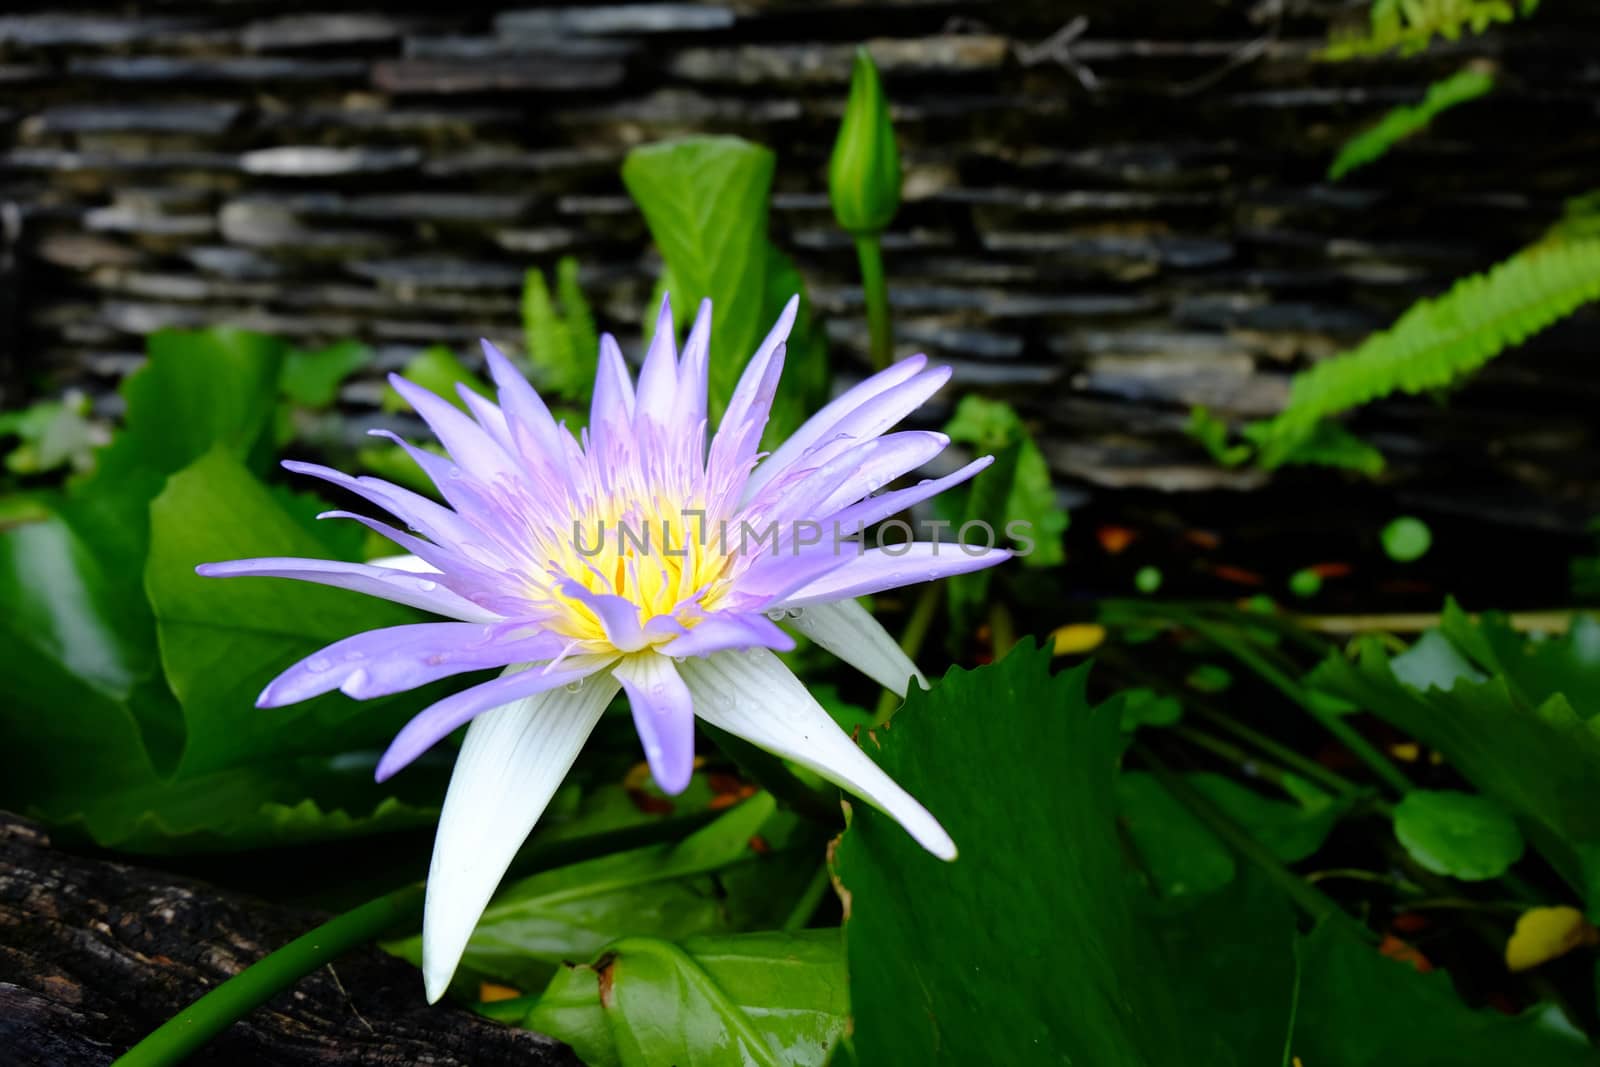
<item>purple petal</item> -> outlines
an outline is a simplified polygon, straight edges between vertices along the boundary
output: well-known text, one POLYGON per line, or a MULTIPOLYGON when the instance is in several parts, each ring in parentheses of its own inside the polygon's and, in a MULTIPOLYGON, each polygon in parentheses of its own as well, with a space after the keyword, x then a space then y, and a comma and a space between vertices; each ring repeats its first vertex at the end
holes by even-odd
POLYGON ((837 545, 827 543, 800 555, 780 554, 767 555, 756 561, 740 576, 726 602, 728 610, 739 611, 763 610, 784 603, 787 596, 796 590, 816 582, 857 556, 861 546, 854 541, 837 545))
POLYGON ((788 651, 794 648, 794 640, 764 615, 756 612, 738 613, 725 611, 708 616, 682 636, 660 646, 659 651, 664 655, 678 658, 707 655, 729 649, 764 647, 778 651, 788 651))
POLYGON ((631 426, 634 415, 635 400, 633 385, 620 349, 612 336, 608 334, 601 337, 599 361, 591 407, 590 434, 605 435, 610 427, 631 426))
POLYGON ((257 707, 280 707, 339 689, 355 699, 369 699, 414 688, 437 679, 474 670, 503 667, 515 663, 549 659, 559 654, 567 640, 549 633, 518 637, 515 629, 467 623, 424 623, 385 628, 361 633, 329 645, 284 671, 261 692, 257 707))
POLYGON ((499 406, 479 394, 464 383, 457 382, 456 389, 458 395, 478 424, 508 456, 516 456, 517 450, 510 433, 509 424, 499 406))
POLYGON ((353 477, 329 467, 286 459, 281 465, 289 471, 321 479, 355 494, 388 511, 407 526, 417 530, 435 542, 466 541, 473 537, 475 530, 455 512, 421 495, 380 479, 369 477, 353 477))
POLYGON ((898 514, 913 506, 971 478, 992 464, 994 456, 985 456, 976 460, 954 473, 938 479, 926 480, 916 485, 871 497, 831 515, 831 521, 839 526, 846 536, 852 536, 874 523, 898 514))
POLYGON ((916 355, 898 362, 870 377, 827 404, 801 426, 753 472, 745 492, 747 499, 769 480, 787 468, 820 441, 832 436, 836 425, 863 404, 916 376, 926 364, 926 356, 916 355))
POLYGON ((202 577, 268 577, 298 580, 346 589, 468 622, 499 622, 503 616, 487 610, 458 595, 430 576, 383 567, 339 561, 286 557, 270 557, 201 564, 195 569, 202 577))
POLYGON ((731 404, 712 443, 708 468, 714 478, 730 487, 728 506, 736 505, 742 494, 752 463, 758 455, 759 445, 769 419, 771 409, 785 364, 786 347, 780 344, 764 364, 765 371, 757 386, 757 390, 749 397, 747 410, 737 413, 731 404))
POLYGON ((698 427, 706 418, 709 366, 709 350, 712 310, 712 301, 707 298, 702 300, 680 357, 677 392, 677 405, 672 417, 679 427, 698 427))
POLYGON ((560 584, 560 592, 581 603, 595 613, 605 631, 607 639, 616 648, 624 652, 636 651, 646 646, 645 634, 640 622, 640 609, 635 603, 618 595, 593 593, 575 580, 568 579, 560 584))
POLYGON ((615 655, 576 656, 551 664, 533 666, 527 670, 511 673, 462 691, 436 703, 418 714, 403 727, 379 761, 375 778, 380 782, 386 780, 456 729, 483 712, 562 685, 579 683, 615 660, 615 655))
POLYGON ((495 506, 475 477, 477 473, 461 466, 451 459, 418 447, 389 430, 376 428, 367 431, 369 435, 390 441, 405 452, 429 479, 447 503, 460 515, 491 515, 496 513, 495 506))
POLYGON ((987 549, 940 542, 919 542, 893 547, 893 553, 883 548, 871 549, 845 561, 842 565, 810 583, 782 597, 781 607, 793 607, 858 597, 904 586, 969 572, 995 565, 1011 557, 1011 550, 997 548, 987 549))
POLYGON ((532 460, 541 459, 556 464, 563 453, 559 438, 559 430, 545 403, 517 369, 493 344, 484 339, 482 346, 492 378, 498 390, 502 410, 506 417, 512 439, 523 458, 532 460))
POLYGON ((949 444, 948 436, 930 431, 906 431, 869 440, 851 447, 792 484, 786 478, 768 486, 757 506, 770 500, 770 511, 763 510, 762 515, 776 518, 782 527, 792 530, 796 521, 830 515, 933 459, 949 444))
POLYGON ((669 296, 664 296, 659 312, 654 333, 639 375, 635 418, 651 418, 658 426, 668 426, 675 407, 679 383, 674 323, 669 296))
POLYGON ((726 471, 741 466, 752 458, 769 415, 784 357, 784 346, 798 313, 799 299, 796 295, 786 305, 777 322, 747 364, 733 393, 712 445, 712 469, 726 471))
POLYGON ((475 564, 453 551, 403 532, 388 524, 358 513, 338 510, 320 513, 317 517, 321 519, 348 519, 358 523, 389 540, 406 553, 417 556, 438 571, 456 576, 470 575, 482 582, 493 583, 497 576, 494 571, 475 564))
POLYGON ((836 424, 829 436, 841 436, 862 439, 870 439, 884 433, 922 405, 947 383, 952 373, 951 368, 943 366, 933 368, 864 402, 836 424))
POLYGON ((694 712, 688 689, 668 658, 653 651, 623 658, 611 672, 628 694, 634 721, 655 781, 664 792, 674 795, 682 792, 688 785, 692 774, 694 755, 694 712))
POLYGON ((517 467, 513 460, 486 431, 458 408, 425 389, 396 374, 390 374, 389 382, 428 425, 455 462, 481 479, 488 479, 492 474, 503 473, 515 477, 517 467))

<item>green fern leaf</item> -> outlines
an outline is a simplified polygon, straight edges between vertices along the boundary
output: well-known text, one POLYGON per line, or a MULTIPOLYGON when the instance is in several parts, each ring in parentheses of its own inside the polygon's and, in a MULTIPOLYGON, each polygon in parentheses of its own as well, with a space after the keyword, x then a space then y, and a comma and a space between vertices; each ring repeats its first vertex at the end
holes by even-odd
POLYGON ((1537 9, 1538 0, 1374 0, 1365 32, 1347 33, 1336 32, 1321 58, 1332 61, 1374 56, 1396 51, 1403 56, 1413 55, 1427 48, 1436 37, 1451 41, 1457 40, 1466 32, 1481 34, 1493 25, 1509 23, 1520 17, 1527 17, 1537 9))
POLYGON ((578 263, 574 257, 564 256, 557 263, 557 293, 571 345, 572 376, 586 388, 593 381, 598 360, 598 333, 591 308, 578 283, 578 263))
MULTIPOLYGON (((1382 453, 1335 422, 1321 422, 1316 424, 1308 435, 1294 442, 1271 466, 1307 465, 1342 468, 1374 477, 1384 472, 1386 462, 1382 453)), ((1271 423, 1259 422, 1245 427, 1242 432, 1246 439, 1260 443, 1265 436, 1265 429, 1271 423)))
POLYGON ((1600 189, 1585 193, 1565 200, 1563 217, 1549 228, 1543 240, 1558 242, 1600 237, 1600 189))
POLYGON ((1442 112, 1487 94, 1494 86, 1493 74, 1476 66, 1471 66, 1429 86, 1424 98, 1419 104, 1392 109, 1377 123, 1349 140, 1341 149, 1329 169, 1328 178, 1337 181, 1353 170, 1377 160, 1398 142, 1424 129, 1442 112))
POLYGON ((1269 467, 1286 462, 1295 449, 1307 441, 1322 420, 1397 391, 1413 394, 1441 388, 1600 296, 1600 239, 1590 238, 1560 242, 1546 241, 1521 251, 1485 273, 1458 280, 1445 295, 1415 303, 1390 329, 1373 335, 1350 352, 1321 363, 1295 376, 1286 410, 1253 432, 1261 447, 1261 462, 1269 467))
POLYGON ((1197 406, 1192 409, 1184 429, 1187 435, 1203 446, 1215 462, 1224 467, 1236 467, 1246 462, 1252 457, 1253 449, 1247 444, 1228 444, 1229 426, 1226 421, 1214 415, 1205 406, 1197 406))
POLYGON ((557 266, 556 283, 561 306, 558 313, 543 273, 531 268, 526 274, 521 307, 526 351, 535 379, 541 388, 556 396, 576 402, 587 401, 598 359, 598 339, 592 312, 578 285, 576 260, 564 256, 557 266))

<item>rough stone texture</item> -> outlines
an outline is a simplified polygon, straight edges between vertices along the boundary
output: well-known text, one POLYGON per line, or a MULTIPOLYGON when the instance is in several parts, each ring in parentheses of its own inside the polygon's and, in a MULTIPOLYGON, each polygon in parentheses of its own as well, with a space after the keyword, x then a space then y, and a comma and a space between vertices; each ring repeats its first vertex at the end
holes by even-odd
MULTIPOLYGON (((39 827, 0 812, 0 1062, 17 1067, 84 1067, 105 1065, 198 996, 315 925, 320 919, 214 889, 190 879, 56 851, 39 827)), ((415 968, 370 947, 350 953, 306 978, 224 1032, 187 1062, 197 1065, 271 1064, 292 1067, 334 1063, 378 1067, 425 1063, 445 1067, 510 1065, 578 1067, 579 1062, 567 1047, 543 1035, 499 1025, 458 1008, 426 1005, 415 968)))
MULTIPOLYGON (((1572 4, 1411 59, 1325 65, 1313 59, 1342 3, 1223 0, 1202 5, 1098 0, 1072 5, 944 0, 725 0, 721 2, 366 4, 345 0, 170 0, 141 15, 137 5, 97 3, 64 15, 42 0, 18 0, 0 20, 0 197, 18 221, 0 326, 7 405, 25 391, 85 383, 103 394, 146 329, 229 320, 320 342, 344 333, 403 346, 517 338, 518 273, 575 253, 606 325, 635 332, 658 265, 616 170, 630 146, 685 132, 740 133, 779 151, 774 237, 794 255, 829 323, 839 372, 859 372, 866 336, 851 244, 831 223, 824 174, 856 43, 869 42, 887 77, 906 158, 906 204, 886 242, 902 351, 924 348, 957 366, 957 383, 998 390, 1038 419, 1063 484, 1171 489, 1256 485, 1260 480, 1217 471, 1180 432, 1187 406, 1198 401, 1240 418, 1272 410, 1295 367, 1339 351, 1411 303, 1528 242, 1600 173, 1600 136, 1594 132, 1600 11, 1572 4), (1499 88, 1336 186, 1323 173, 1343 139, 1474 56, 1498 66, 1499 88)), ((1363 418, 1361 429, 1407 444, 1395 453, 1397 476, 1431 484, 1456 471, 1536 498, 1544 521, 1573 528, 1600 506, 1594 430, 1596 315, 1585 315, 1488 368, 1442 412, 1429 401, 1396 401, 1363 418), (1514 408, 1542 431, 1491 441, 1482 430, 1514 408)))

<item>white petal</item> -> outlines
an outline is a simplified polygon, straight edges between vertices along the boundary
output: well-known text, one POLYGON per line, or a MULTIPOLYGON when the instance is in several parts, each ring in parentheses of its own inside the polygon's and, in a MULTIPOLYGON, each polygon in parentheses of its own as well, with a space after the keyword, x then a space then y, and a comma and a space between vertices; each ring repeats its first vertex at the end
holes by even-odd
POLYGON ((909 680, 914 678, 923 689, 929 688, 926 679, 896 641, 858 600, 846 599, 802 608, 790 624, 828 651, 902 698, 906 695, 909 680))
POLYGON ((862 798, 897 820, 916 841, 937 857, 948 860, 956 858, 956 846, 934 817, 872 761, 820 706, 802 684, 777 657, 765 649, 753 648, 688 659, 678 667, 692 695, 697 716, 762 748, 800 764, 862 798))
POLYGON ((619 686, 609 673, 593 676, 576 692, 561 688, 511 703, 478 716, 470 726, 456 762, 442 812, 428 879, 423 928, 423 970, 427 1000, 435 1002, 444 994, 476 925, 512 859, 547 806, 619 686))
POLYGON ((438 569, 417 556, 409 554, 402 554, 372 559, 368 561, 369 565, 382 567, 414 573, 439 573, 438 569))

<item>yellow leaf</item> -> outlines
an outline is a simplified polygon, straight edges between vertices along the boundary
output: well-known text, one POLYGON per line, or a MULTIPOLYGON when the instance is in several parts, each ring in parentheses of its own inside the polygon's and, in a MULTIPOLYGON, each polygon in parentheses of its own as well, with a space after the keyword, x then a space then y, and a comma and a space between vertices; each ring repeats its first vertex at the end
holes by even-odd
POLYGON ((1420 757, 1420 747, 1414 742, 1398 742, 1390 745, 1390 753, 1394 758, 1407 763, 1414 763, 1420 757))
POLYGON ((516 988, 487 981, 480 982, 479 995, 480 1001, 487 1003, 503 1001, 517 998, 523 995, 521 991, 516 988))
POLYGON ((1087 652, 1097 647, 1104 641, 1106 634, 1104 627, 1097 624, 1069 624, 1058 628, 1052 632, 1053 646, 1053 654, 1057 656, 1087 652))
POLYGON ((1590 946, 1600 943, 1600 933, 1576 908, 1560 906, 1530 909, 1520 917, 1506 947, 1506 961, 1508 969, 1513 972, 1525 971, 1564 954, 1580 946, 1590 946))

